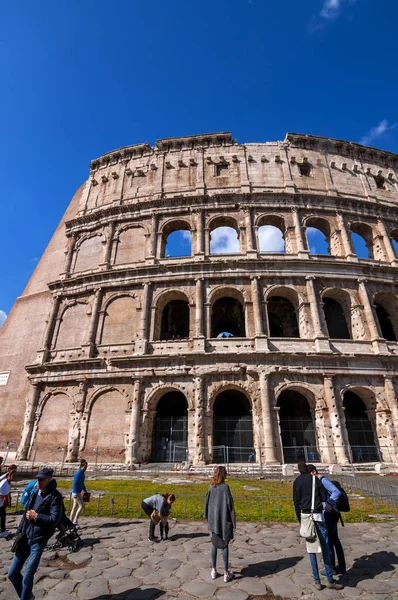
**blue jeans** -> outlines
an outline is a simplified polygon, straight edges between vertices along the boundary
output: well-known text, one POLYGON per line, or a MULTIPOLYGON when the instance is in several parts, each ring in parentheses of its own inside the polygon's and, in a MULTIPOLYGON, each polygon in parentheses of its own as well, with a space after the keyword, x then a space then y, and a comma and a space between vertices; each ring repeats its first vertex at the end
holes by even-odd
POLYGON ((46 545, 46 541, 32 544, 29 540, 26 539, 17 550, 9 568, 8 577, 15 589, 18 596, 21 600, 31 600, 34 578, 36 572, 40 562, 41 557, 46 545), (21 571, 26 561, 25 571, 22 577, 21 571))
MULTIPOLYGON (((315 522, 316 528, 322 551, 323 558, 325 566, 326 575, 328 582, 333 582, 333 570, 332 566, 330 553, 328 539, 328 535, 326 525, 324 522, 315 522)), ((315 582, 318 583, 320 582, 319 572, 318 567, 316 553, 309 553, 309 556, 314 578, 315 582)))
POLYGON ((346 564, 344 552, 341 542, 339 538, 338 533, 339 514, 334 510, 330 512, 325 512, 325 521, 327 528, 328 534, 329 548, 331 556, 332 567, 335 568, 335 552, 336 550, 338 567, 343 571, 347 570, 346 569, 346 564))

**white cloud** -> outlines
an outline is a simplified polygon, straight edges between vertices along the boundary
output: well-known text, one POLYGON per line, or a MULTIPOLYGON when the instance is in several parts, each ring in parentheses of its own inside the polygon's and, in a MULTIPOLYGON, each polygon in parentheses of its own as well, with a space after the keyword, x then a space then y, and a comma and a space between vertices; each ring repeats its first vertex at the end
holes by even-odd
POLYGON ((7 314, 2 310, 0 310, 0 328, 1 328, 5 321, 7 317, 7 314))
POLYGON ((283 236, 281 231, 277 227, 269 225, 259 227, 258 233, 260 252, 282 252, 285 250, 285 246, 283 236))
POLYGON ((330 19, 334 18, 338 15, 341 3, 341 0, 325 0, 322 8, 320 14, 321 17, 326 19, 330 19))
POLYGON ((211 254, 223 254, 240 253, 240 247, 236 232, 233 228, 229 227, 219 227, 211 232, 210 249, 211 254))
POLYGON ((192 236, 191 231, 187 230, 181 230, 181 240, 184 244, 191 243, 192 236))
POLYGON ((379 124, 369 130, 366 135, 361 138, 359 143, 364 145, 368 145, 372 143, 376 139, 383 136, 387 132, 395 128, 396 128, 397 124, 395 123, 390 126, 388 120, 383 119, 379 124))
POLYGON ((314 32, 318 30, 323 29, 325 21, 330 21, 337 18, 342 12, 343 4, 353 4, 357 2, 357 0, 324 0, 320 12, 317 14, 312 16, 308 27, 310 32, 314 32))

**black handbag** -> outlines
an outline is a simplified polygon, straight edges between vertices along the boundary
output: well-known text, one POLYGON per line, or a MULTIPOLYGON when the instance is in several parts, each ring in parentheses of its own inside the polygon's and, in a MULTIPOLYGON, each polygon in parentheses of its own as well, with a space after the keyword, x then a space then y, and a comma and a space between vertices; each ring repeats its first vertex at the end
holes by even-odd
POLYGON ((26 530, 27 524, 25 519, 25 522, 22 531, 15 536, 12 543, 11 550, 11 551, 15 553, 22 545, 24 542, 26 538, 26 530))

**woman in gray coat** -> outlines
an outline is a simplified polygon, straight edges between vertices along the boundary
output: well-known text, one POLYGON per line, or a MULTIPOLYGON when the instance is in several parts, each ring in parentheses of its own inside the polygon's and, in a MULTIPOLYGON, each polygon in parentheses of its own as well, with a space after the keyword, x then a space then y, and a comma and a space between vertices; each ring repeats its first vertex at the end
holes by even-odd
POLYGON ((228 582, 235 576, 228 570, 229 558, 229 543, 233 536, 233 530, 236 526, 233 499, 229 487, 225 482, 227 475, 225 468, 221 466, 216 468, 207 495, 206 500, 205 517, 208 521, 208 528, 212 535, 212 542, 211 559, 212 563, 211 578, 216 580, 217 574, 216 566, 217 556, 217 549, 222 549, 223 553, 224 567, 224 581, 228 582))

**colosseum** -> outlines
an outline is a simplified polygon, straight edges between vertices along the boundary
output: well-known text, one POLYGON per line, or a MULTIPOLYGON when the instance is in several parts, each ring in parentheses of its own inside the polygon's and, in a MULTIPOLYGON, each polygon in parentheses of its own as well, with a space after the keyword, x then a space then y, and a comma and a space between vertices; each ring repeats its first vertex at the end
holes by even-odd
POLYGON ((75 462, 80 455, 103 462, 188 461, 194 465, 219 462, 293 463, 299 458, 330 464, 398 461, 398 303, 398 155, 340 140, 288 133, 284 141, 239 144, 226 132, 160 140, 131 146, 108 153, 91 162, 88 180, 77 191, 28 284, 0 332, 0 432, 21 459, 60 459, 75 462), (184 251, 170 252, 171 242, 179 234, 184 251))

